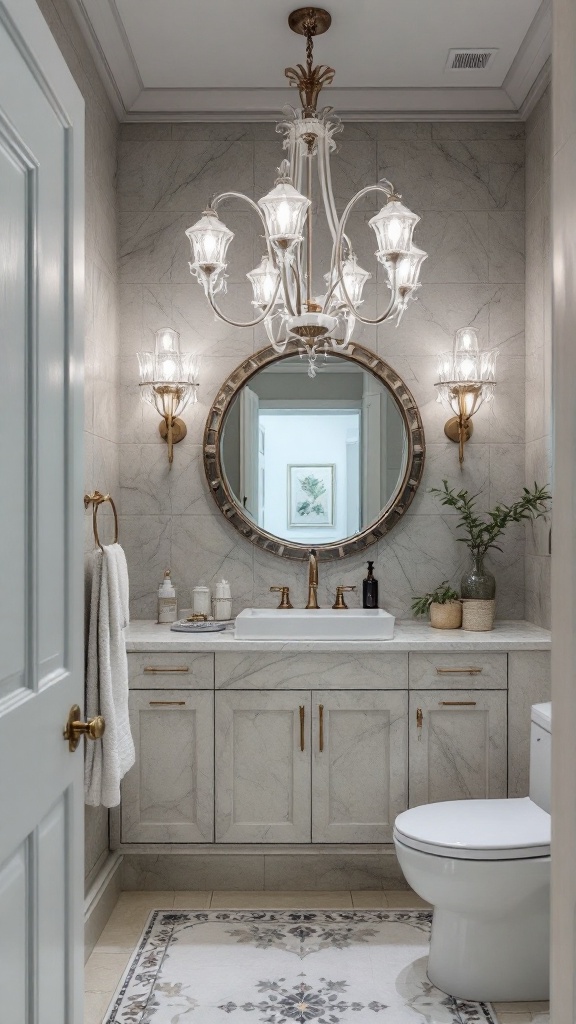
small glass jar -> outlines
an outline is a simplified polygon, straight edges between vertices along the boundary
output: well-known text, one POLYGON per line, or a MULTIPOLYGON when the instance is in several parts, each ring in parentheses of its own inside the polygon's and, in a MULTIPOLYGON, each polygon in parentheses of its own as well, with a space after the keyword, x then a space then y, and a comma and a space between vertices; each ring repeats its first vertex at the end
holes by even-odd
POLYGON ((193 588, 192 595, 193 611, 194 615, 204 615, 208 618, 211 614, 211 596, 209 587, 200 585, 193 588))

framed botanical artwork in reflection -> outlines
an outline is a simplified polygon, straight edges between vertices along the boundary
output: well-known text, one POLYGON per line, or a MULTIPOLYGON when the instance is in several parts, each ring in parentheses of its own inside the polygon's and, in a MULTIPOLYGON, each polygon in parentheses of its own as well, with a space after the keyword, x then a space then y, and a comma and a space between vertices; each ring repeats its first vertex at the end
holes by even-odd
POLYGON ((288 468, 288 527, 325 527, 334 525, 335 481, 335 464, 309 465, 301 465, 289 464, 288 468))

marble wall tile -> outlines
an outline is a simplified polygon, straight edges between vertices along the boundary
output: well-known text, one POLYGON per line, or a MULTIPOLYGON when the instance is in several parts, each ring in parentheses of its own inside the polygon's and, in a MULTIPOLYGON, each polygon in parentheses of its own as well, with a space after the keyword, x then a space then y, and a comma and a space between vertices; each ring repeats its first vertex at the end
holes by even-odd
POLYGON ((122 864, 122 889, 126 891, 167 890, 178 890, 182 891, 222 889, 231 890, 264 890, 264 856, 256 854, 221 854, 211 851, 208 855, 190 854, 125 855, 122 864))
POLYGON ((386 856, 381 852, 360 854, 339 854, 321 855, 314 852, 314 856, 300 856, 276 854, 265 856, 265 888, 273 890, 306 890, 365 889, 408 888, 394 853, 386 856))
POLYGON ((131 618, 157 619, 157 594, 165 569, 171 568, 171 559, 172 517, 165 515, 144 515, 130 516, 120 515, 120 540, 126 555, 130 577, 131 618))
POLYGON ((508 695, 508 797, 528 797, 529 789, 530 734, 530 705, 550 700, 551 692, 551 675, 550 654, 545 652, 515 652, 509 654, 508 695))
POLYGON ((430 142, 413 141, 378 144, 379 177, 385 176, 400 188, 405 199, 411 207, 420 211, 437 210, 462 210, 475 211, 504 209, 522 211, 524 207, 524 140, 434 140, 430 142))
MULTIPOLYGON (((526 180, 527 196, 526 219, 526 293, 525 310, 526 332, 526 397, 525 410, 526 432, 525 477, 527 487, 535 482, 552 484, 552 323, 551 305, 552 279, 550 241, 551 199, 550 185, 551 121, 550 87, 548 88, 532 113, 526 125, 526 180)), ((550 627, 550 516, 526 525, 526 616, 536 624, 550 627)))
MULTIPOLYGON (((348 125, 334 161, 335 186, 340 207, 356 189, 389 170, 409 205, 423 216, 415 240, 430 253, 417 303, 412 303, 399 326, 356 326, 355 340, 379 353, 405 379, 421 409, 429 450, 425 480, 406 520, 369 552, 376 560, 383 603, 397 615, 408 615, 412 596, 447 578, 458 580, 466 561, 465 548, 456 542, 453 520, 425 491, 445 477, 489 497, 491 491, 513 501, 518 447, 524 442, 523 170, 524 126, 518 123, 388 123, 348 125), (500 348, 499 389, 493 406, 479 412, 462 473, 458 468, 456 448, 442 434, 448 413, 436 402, 437 354, 452 347, 454 331, 467 323, 478 328, 481 346, 500 348), (490 457, 490 445, 515 458, 508 491, 505 475, 490 457)), ((214 165, 218 187, 241 187, 257 197, 269 188, 283 152, 272 123, 240 125, 192 124, 122 126, 120 172, 124 209, 120 229, 122 289, 121 429, 127 478, 125 498, 128 517, 174 517, 168 552, 184 596, 201 574, 213 580, 229 565, 238 609, 245 603, 274 606, 270 585, 290 584, 295 605, 305 603, 306 567, 253 548, 226 525, 202 482, 198 453, 209 407, 222 381, 248 353, 267 344, 264 328, 230 328, 215 321, 188 270, 189 250, 183 232, 198 214, 196 186, 214 165), (153 330, 168 324, 181 332, 182 346, 200 356, 198 404, 183 413, 189 431, 184 447, 177 448, 168 484, 156 413, 139 401, 134 353, 152 346, 153 330)), ((223 218, 237 234, 229 251, 233 286, 221 304, 240 320, 251 313, 245 274, 262 256, 258 225, 252 214, 229 208, 223 218)), ((371 316, 384 307, 387 293, 381 269, 374 264, 374 236, 367 223, 374 209, 371 202, 351 216, 350 231, 361 264, 374 273, 366 289, 365 314, 371 316)), ((321 602, 331 604, 337 583, 360 584, 365 572, 365 556, 321 567, 321 602)), ((514 581, 502 589, 502 613, 522 615, 518 538, 509 541, 501 570, 514 581)), ((155 608, 159 565, 136 567, 139 607, 155 608)), ((321 250, 314 273, 319 286, 328 267, 329 235, 319 216, 315 218, 315 232, 321 250)))
MULTIPOLYGON (((155 141, 119 142, 118 202, 120 211, 197 211, 198 219, 212 195, 229 190, 251 195, 254 183, 254 149, 252 143, 240 141, 180 141, 161 142, 155 141), (234 181, 231 185, 230 170, 234 165, 234 181)), ((244 209, 246 204, 237 199, 226 200, 226 210, 244 209)))

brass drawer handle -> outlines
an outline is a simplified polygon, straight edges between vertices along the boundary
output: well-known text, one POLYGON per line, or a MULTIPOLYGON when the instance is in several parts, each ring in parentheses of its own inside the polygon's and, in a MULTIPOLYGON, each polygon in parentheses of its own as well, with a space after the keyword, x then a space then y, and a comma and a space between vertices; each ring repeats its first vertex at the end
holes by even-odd
POLYGON ((149 701, 149 706, 185 706, 187 701, 163 701, 159 700, 157 701, 149 701))
POLYGON ((423 722, 423 713, 422 708, 418 707, 416 711, 416 717, 417 737, 419 742, 421 741, 423 722))
POLYGON ((444 674, 461 674, 476 675, 481 674, 483 670, 482 667, 446 668, 436 667, 436 673, 441 675, 444 674))
POLYGON ((440 701, 439 704, 441 706, 476 706, 477 701, 440 701))
POLYGON ((151 673, 155 674, 160 673, 188 673, 190 670, 188 666, 172 666, 166 667, 158 666, 145 666, 143 671, 146 673, 151 673))
POLYGON ((304 733, 305 719, 305 707, 300 705, 299 709, 300 725, 300 748, 303 752, 305 748, 305 737, 304 733))
POLYGON ((324 707, 321 703, 319 706, 319 751, 323 753, 324 747, 324 707))

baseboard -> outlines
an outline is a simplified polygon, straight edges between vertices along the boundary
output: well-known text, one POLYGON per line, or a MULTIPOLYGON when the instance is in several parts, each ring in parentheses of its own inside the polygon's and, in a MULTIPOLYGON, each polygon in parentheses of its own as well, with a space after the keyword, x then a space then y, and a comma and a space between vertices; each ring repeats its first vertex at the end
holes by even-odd
POLYGON ((392 845, 369 849, 325 846, 320 850, 309 847, 276 848, 273 852, 268 848, 250 850, 218 847, 207 850, 192 852, 183 848, 171 852, 141 851, 132 853, 124 852, 121 874, 122 890, 273 890, 280 891, 301 890, 404 889, 406 884, 392 845))
POLYGON ((121 867, 123 856, 117 852, 112 852, 106 859, 85 898, 84 910, 85 934, 85 960, 89 957, 108 920, 121 892, 121 867))

